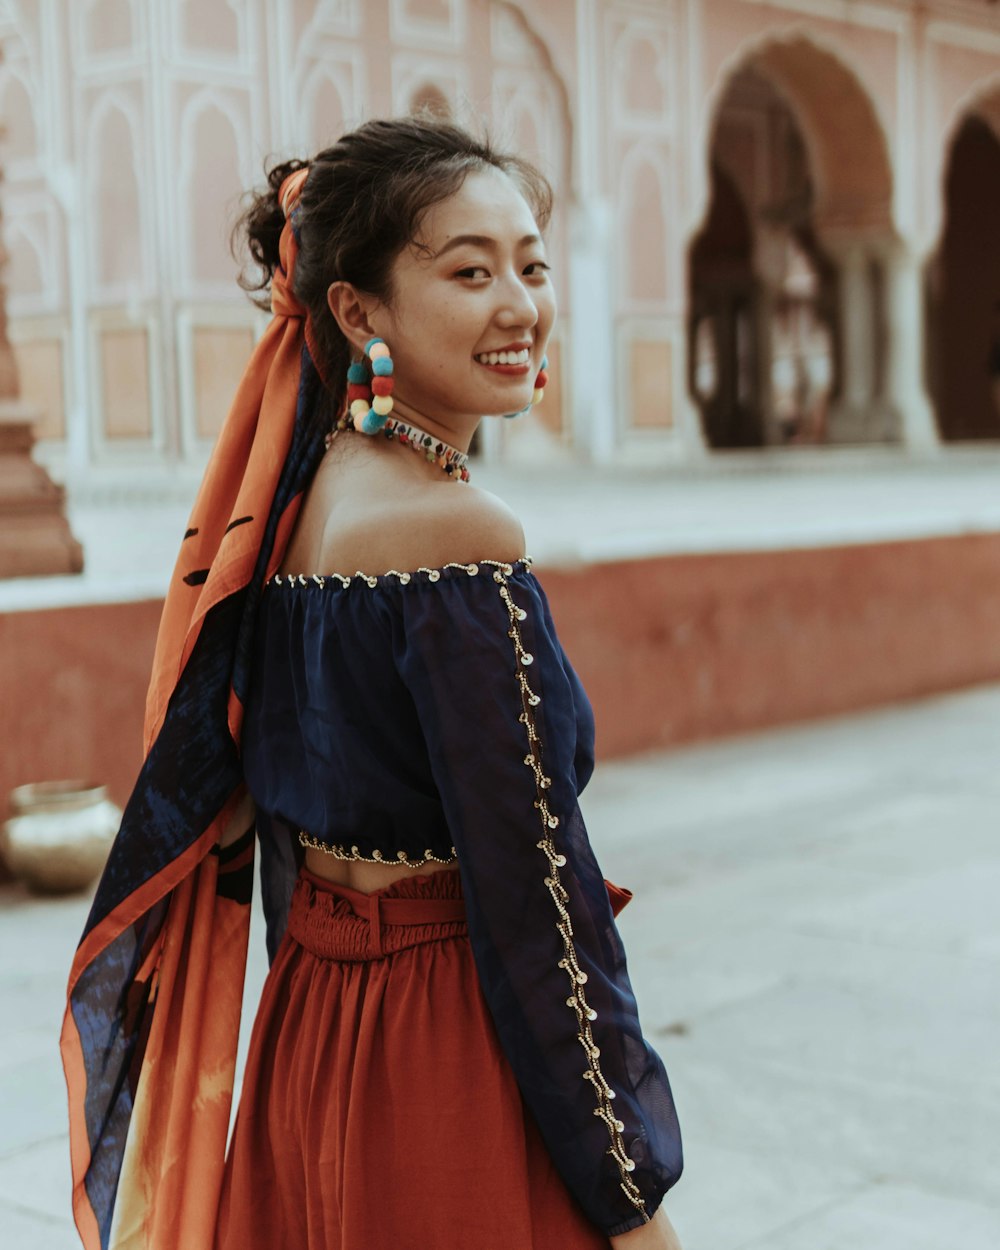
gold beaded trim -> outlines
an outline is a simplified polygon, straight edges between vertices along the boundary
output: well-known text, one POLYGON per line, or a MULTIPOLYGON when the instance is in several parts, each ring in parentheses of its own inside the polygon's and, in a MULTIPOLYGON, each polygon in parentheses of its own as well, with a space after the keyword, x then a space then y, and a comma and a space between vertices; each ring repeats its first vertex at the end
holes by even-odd
POLYGON ((542 838, 536 845, 545 855, 550 869, 545 881, 558 913, 557 929, 563 941, 564 956, 557 965, 567 973, 572 991, 565 1003, 575 1011, 578 1027, 578 1039, 587 1056, 588 1066, 582 1078, 592 1083, 598 1104, 594 1112, 607 1126, 611 1144, 608 1152, 618 1165, 623 1193, 648 1223, 650 1218, 640 1191, 631 1177, 636 1165, 626 1152, 622 1134, 626 1125, 614 1115, 611 1104, 616 1095, 603 1076, 599 1063, 600 1051, 594 1040, 591 1026, 598 1014, 588 1004, 583 988, 588 975, 580 968, 574 945, 572 925, 567 905, 570 897, 561 882, 559 869, 567 864, 566 857, 557 851, 552 832, 560 826, 560 819, 549 810, 546 794, 552 783, 542 767, 540 742, 533 711, 542 700, 531 688, 524 670, 533 663, 534 658, 524 647, 518 624, 527 618, 527 612, 514 602, 505 578, 510 566, 500 566, 492 573, 509 616, 508 636, 513 640, 517 666, 515 675, 523 708, 518 718, 525 727, 530 749, 522 761, 534 773, 537 796, 534 803, 541 821, 542 838))
POLYGON ((448 864, 456 862, 457 853, 454 847, 450 847, 450 855, 442 858, 427 848, 421 858, 413 859, 404 851, 400 850, 393 856, 384 854, 378 849, 374 850, 370 856, 363 855, 357 846, 351 846, 349 850, 342 845, 332 845, 326 844, 311 836, 305 831, 299 831, 299 842, 303 847, 321 851, 340 861, 376 863, 391 866, 419 867, 429 862, 448 864))
MULTIPOLYGON (((451 562, 435 568, 421 567, 416 570, 402 572, 391 569, 380 575, 367 574, 359 570, 352 575, 332 574, 325 575, 313 574, 276 574, 268 581, 278 586, 305 586, 311 583, 324 588, 327 582, 336 583, 345 588, 357 579, 364 582, 371 588, 376 588, 381 577, 396 577, 400 585, 407 585, 419 574, 425 575, 428 581, 437 583, 445 569, 461 569, 471 576, 477 576, 482 565, 503 571, 508 577, 513 571, 513 564, 494 560, 482 560, 476 563, 451 562)), ((531 557, 525 556, 516 562, 530 568, 532 562, 531 557)))

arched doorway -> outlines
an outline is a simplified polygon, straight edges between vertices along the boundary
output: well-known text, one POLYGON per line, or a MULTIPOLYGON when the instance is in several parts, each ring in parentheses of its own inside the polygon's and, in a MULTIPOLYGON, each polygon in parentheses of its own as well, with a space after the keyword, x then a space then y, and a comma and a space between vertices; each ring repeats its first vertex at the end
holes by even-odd
POLYGON ((729 73, 717 98, 709 144, 709 190, 707 211, 689 251, 689 383, 710 446, 717 449, 807 443, 884 441, 898 436, 898 415, 889 388, 891 345, 887 330, 887 274, 896 244, 891 219, 892 180, 885 138, 871 102, 857 78, 836 57, 801 36, 766 43, 743 58, 729 73))
MULTIPOLYGON (((1000 221, 1000 130, 993 125, 988 108, 967 115, 952 142, 945 180, 945 225, 940 247, 928 273, 928 381, 942 438, 947 441, 1000 439, 1000 250, 997 246, 997 228, 1000 221)), ((1000 116, 1000 91, 993 104, 1000 116)))

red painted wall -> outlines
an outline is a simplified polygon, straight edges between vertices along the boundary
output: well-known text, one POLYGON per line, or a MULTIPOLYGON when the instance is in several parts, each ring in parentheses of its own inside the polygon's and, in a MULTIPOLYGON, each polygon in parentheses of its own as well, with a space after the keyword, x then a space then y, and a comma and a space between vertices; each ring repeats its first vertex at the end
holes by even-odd
POLYGON ((109 784, 110 796, 120 804, 127 798, 142 760, 142 727, 146 689, 163 601, 154 601, 8 613, 0 616, 0 811, 6 814, 9 791, 16 785, 36 781, 72 778, 109 784))
POLYGON ((538 570, 547 588, 560 635, 595 704, 599 755, 604 758, 787 722, 833 714, 1000 678, 1000 533, 931 540, 812 550, 685 556, 602 565, 571 572, 538 570))
MULTIPOLYGON (((663 557, 563 570, 538 567, 563 641, 594 702, 602 758, 870 706, 1000 678, 1000 533, 816 550, 663 557)), ((150 602, 0 615, 0 731, 0 805, 18 782, 78 776, 107 782, 117 803, 126 800, 139 765, 144 697, 161 604, 150 602)))

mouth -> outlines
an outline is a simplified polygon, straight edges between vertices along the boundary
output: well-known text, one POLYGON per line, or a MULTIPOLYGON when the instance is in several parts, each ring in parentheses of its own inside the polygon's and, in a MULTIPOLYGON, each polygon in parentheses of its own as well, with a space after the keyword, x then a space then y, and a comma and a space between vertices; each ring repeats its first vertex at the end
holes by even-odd
POLYGON ((515 376, 519 376, 529 370, 531 355, 529 347, 521 347, 480 353, 476 354, 474 358, 477 363, 492 370, 515 376))

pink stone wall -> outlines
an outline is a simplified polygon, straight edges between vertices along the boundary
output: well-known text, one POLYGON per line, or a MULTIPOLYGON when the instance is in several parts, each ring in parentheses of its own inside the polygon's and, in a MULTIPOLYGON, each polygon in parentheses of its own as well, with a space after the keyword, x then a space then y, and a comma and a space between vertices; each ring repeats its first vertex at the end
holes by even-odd
MULTIPOLYGON (((968 111, 983 110, 1000 129, 1000 43, 995 6, 942 0, 827 7, 822 16, 793 2, 726 0, 661 1, 371 0, 269 4, 262 0, 98 0, 85 4, 15 6, 0 20, 5 56, 0 75, 6 237, 13 323, 26 397, 46 410, 42 428, 55 455, 68 446, 77 471, 112 466, 126 454, 131 466, 202 462, 222 414, 217 387, 237 367, 228 348, 219 369, 204 364, 220 327, 254 335, 261 324, 236 287, 225 235, 241 190, 259 180, 263 155, 313 152, 365 116, 399 112, 428 99, 443 101, 461 116, 486 118, 497 134, 540 160, 556 182, 560 204, 551 235, 563 318, 558 342, 568 372, 560 411, 546 416, 553 456, 562 442, 587 455, 610 459, 633 448, 676 458, 697 454, 702 439, 688 390, 688 251, 708 208, 708 161, 714 121, 733 76, 753 64, 790 103, 808 142, 820 224, 842 231, 878 227, 881 242, 898 240, 923 264, 934 249, 942 227, 941 185, 951 139, 968 111), (121 413, 121 387, 107 374, 108 338, 128 331, 145 337, 147 359, 130 380, 137 413, 121 413)), ((915 380, 921 371, 916 335, 909 335, 906 367, 915 380)), ((510 429, 486 451, 501 458, 522 431, 510 429)))

